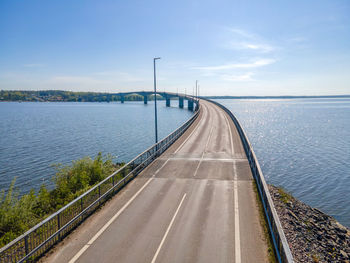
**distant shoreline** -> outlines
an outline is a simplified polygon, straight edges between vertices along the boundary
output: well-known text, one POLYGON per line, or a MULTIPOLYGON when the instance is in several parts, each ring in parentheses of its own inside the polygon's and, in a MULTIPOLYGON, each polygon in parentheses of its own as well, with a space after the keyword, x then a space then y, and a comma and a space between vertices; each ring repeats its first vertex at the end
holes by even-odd
MULTIPOLYGON (((42 90, 38 91, 28 90, 0 90, 0 102, 13 102, 11 101, 20 102, 115 102, 123 100, 126 101, 143 101, 144 97, 139 94, 129 94, 122 97, 117 93, 109 93, 87 92, 77 92, 57 90, 42 90)), ((350 98, 350 95, 339 95, 309 96, 293 96, 289 95, 279 96, 230 96, 227 95, 223 96, 201 96, 201 98, 212 99, 303 99, 326 98, 350 98)), ((147 100, 149 101, 153 100, 153 94, 147 96, 147 100)), ((158 95, 158 100, 164 100, 163 97, 158 95)), ((178 95, 183 96, 183 93, 178 95)))
POLYGON ((202 98, 213 99, 303 99, 307 98, 305 99, 311 98, 309 99, 316 98, 350 98, 350 95, 327 95, 323 96, 201 96, 202 98))

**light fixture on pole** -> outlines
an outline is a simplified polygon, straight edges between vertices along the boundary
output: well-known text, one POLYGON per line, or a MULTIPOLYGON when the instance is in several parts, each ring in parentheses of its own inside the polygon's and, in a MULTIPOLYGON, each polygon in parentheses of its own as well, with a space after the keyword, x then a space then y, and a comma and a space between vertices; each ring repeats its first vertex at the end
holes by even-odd
POLYGON ((160 59, 160 57, 157 57, 153 59, 154 69, 154 92, 155 108, 155 143, 159 142, 158 141, 158 137, 157 120, 157 99, 156 82, 156 60, 160 59))

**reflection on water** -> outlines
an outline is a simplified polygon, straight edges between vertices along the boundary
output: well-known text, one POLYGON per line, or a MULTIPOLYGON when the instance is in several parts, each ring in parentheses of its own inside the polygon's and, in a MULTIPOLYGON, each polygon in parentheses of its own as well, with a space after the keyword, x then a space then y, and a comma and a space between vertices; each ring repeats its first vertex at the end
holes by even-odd
POLYGON ((229 108, 241 122, 253 146, 265 177, 269 183, 282 186, 303 201, 328 213, 345 225, 350 226, 350 109, 350 99, 299 99, 257 100, 216 100, 229 108))

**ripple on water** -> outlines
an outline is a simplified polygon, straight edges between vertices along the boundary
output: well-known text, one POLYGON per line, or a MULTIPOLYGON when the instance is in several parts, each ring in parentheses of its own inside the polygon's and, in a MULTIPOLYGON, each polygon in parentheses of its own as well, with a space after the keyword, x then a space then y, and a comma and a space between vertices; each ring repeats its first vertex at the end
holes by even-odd
POLYGON ((350 116, 349 111, 350 99, 295 99, 293 100, 218 100, 232 111, 242 124, 254 148, 266 179, 270 183, 284 187, 299 199, 332 215, 343 224, 350 227, 350 116))
MULTIPOLYGON (((128 161, 154 143, 154 105, 151 101, 146 107, 141 103, 128 102, 123 105, 115 103, 13 103, 1 102, 0 107, 0 189, 7 188, 13 178, 17 176, 16 184, 24 193, 32 187, 38 188, 44 181, 48 185, 52 184, 51 178, 55 171, 51 166, 54 163, 68 164, 72 161, 87 156, 94 157, 98 152, 109 153, 117 157, 117 162, 128 161)), ((178 127, 193 114, 186 109, 181 109, 174 107, 168 108, 161 102, 158 109, 159 131, 159 137, 162 138, 178 127)))

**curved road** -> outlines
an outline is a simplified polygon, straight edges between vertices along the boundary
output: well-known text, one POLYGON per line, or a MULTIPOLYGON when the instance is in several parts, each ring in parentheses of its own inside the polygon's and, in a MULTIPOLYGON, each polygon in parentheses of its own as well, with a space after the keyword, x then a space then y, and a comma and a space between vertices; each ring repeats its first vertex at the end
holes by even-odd
POLYGON ((148 262, 152 263, 157 262, 267 262, 267 247, 260 223, 257 203, 253 187, 253 178, 239 136, 233 123, 226 113, 212 103, 201 101, 202 110, 196 121, 181 138, 102 208, 89 218, 41 261, 48 262, 148 262))

